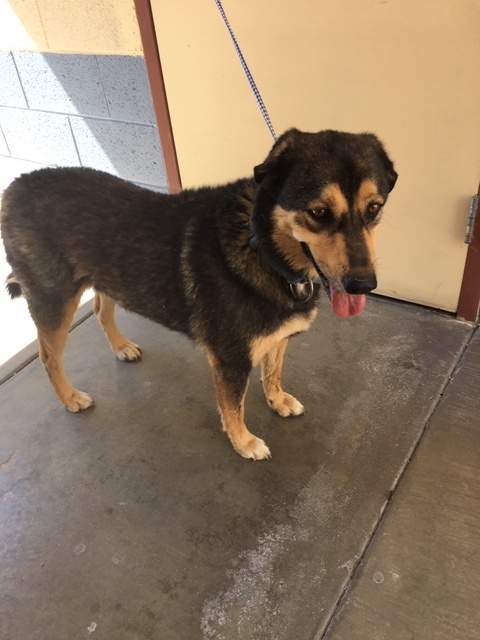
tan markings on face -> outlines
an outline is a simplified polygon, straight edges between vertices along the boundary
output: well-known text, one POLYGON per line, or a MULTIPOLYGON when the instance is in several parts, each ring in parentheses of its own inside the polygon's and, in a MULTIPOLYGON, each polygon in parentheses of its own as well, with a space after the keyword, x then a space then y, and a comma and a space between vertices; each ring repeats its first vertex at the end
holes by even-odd
POLYGON ((306 331, 310 326, 318 310, 314 309, 307 317, 303 315, 294 317, 283 325, 275 332, 267 336, 262 336, 254 339, 251 344, 250 349, 250 355, 253 366, 257 366, 266 355, 280 342, 293 334, 306 331))
POLYGON ((294 270, 310 269, 311 266, 300 245, 294 236, 294 232, 297 227, 295 220, 295 213, 286 211, 279 206, 276 206, 273 213, 274 224, 274 228, 272 236, 274 242, 282 255, 294 270))
POLYGON ((311 279, 316 278, 318 274, 301 247, 300 242, 308 244, 319 266, 327 277, 338 282, 348 269, 348 259, 346 249, 345 236, 341 233, 330 234, 326 232, 315 233, 301 223, 303 217, 309 214, 302 212, 297 213, 285 211, 281 207, 277 206, 274 211, 275 228, 273 234, 273 239, 283 256, 294 270, 303 270, 311 279))
MULTIPOLYGON (((299 226, 295 230, 294 235, 295 239, 300 242, 305 242, 309 247, 318 265, 324 274, 335 286, 340 286, 341 279, 349 269, 349 263, 345 236, 341 231, 332 235, 326 232, 315 233, 299 226)), ((317 277, 316 272, 314 268, 311 277, 317 277)))
POLYGON ((374 181, 370 179, 366 179, 361 184, 357 192, 355 199, 355 206, 357 210, 364 212, 369 204, 373 201, 382 205, 384 204, 384 199, 378 192, 378 188, 374 181))
POLYGON ((307 205, 307 209, 328 208, 333 212, 335 216, 339 217, 348 211, 348 204, 346 199, 338 184, 336 183, 332 183, 325 187, 320 194, 318 198, 314 200, 307 205))

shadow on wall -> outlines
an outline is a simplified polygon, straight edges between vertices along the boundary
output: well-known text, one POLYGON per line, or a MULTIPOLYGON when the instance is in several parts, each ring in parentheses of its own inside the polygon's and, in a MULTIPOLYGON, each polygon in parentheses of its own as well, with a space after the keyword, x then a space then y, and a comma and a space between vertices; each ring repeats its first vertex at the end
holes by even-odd
POLYGON ((87 166, 103 170, 156 190, 168 191, 162 151, 155 119, 144 59, 140 56, 64 54, 17 51, 0 51, 0 188, 0 193, 18 174, 44 166, 87 166))

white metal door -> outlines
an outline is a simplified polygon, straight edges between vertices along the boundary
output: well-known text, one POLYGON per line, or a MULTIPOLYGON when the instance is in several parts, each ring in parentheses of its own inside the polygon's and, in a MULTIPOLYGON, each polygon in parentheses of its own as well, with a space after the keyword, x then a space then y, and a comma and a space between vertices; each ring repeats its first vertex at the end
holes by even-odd
MULTIPOLYGON (((372 131, 384 140, 400 175, 378 236, 379 293, 452 311, 456 310, 466 253, 463 239, 470 196, 475 192, 480 171, 479 71, 480 65, 480 3, 476 0, 444 0, 435 4, 424 0, 281 0, 226 0, 222 2, 266 103, 278 134, 292 126, 309 131, 330 128, 353 131, 372 131)), ((151 0, 183 186, 212 184, 250 174, 253 166, 264 158, 272 142, 213 0, 151 0)))

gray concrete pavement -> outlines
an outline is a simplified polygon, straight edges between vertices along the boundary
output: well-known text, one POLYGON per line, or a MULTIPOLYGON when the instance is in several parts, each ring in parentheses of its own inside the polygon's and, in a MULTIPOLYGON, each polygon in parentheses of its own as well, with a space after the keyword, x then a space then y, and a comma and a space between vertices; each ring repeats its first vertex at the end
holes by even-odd
MULTIPOLYGON (((126 335, 144 349, 140 363, 116 362, 94 317, 89 317, 70 333, 65 366, 74 385, 93 396, 97 404, 81 415, 70 414, 58 403, 38 359, 0 386, 0 639, 5 640, 205 640, 320 640, 327 631, 336 640, 420 637, 452 640, 453 635, 405 635, 401 616, 415 616, 415 586, 396 600, 386 589, 392 563, 373 562, 374 553, 385 554, 377 529, 395 527, 395 506, 402 503, 402 492, 417 491, 425 496, 396 530, 411 558, 402 571, 414 566, 419 547, 426 563, 431 552, 431 572, 447 570, 434 560, 443 554, 442 532, 432 528, 425 546, 421 524, 427 498, 430 510, 443 509, 427 471, 414 475, 413 469, 433 432, 437 413, 446 409, 442 396, 465 350, 480 367, 478 343, 468 346, 473 328, 440 313, 375 298, 360 317, 342 320, 323 307, 312 331, 293 340, 286 358, 284 386, 306 406, 305 416, 283 420, 266 407, 257 371, 253 374, 246 402, 246 424, 269 444, 273 460, 256 463, 239 458, 222 432, 206 358, 183 337, 133 315, 119 313, 119 323, 126 335), (384 575, 383 588, 366 592, 368 606, 399 632, 381 636, 368 616, 356 616, 355 592, 370 571, 384 575), (419 441, 418 455, 404 471, 419 441), (418 532, 411 524, 418 510, 418 532)), ((436 627, 439 594, 425 588, 419 617, 424 616, 424 629, 436 627)), ((455 490, 464 496, 465 518, 478 519, 478 492, 460 485, 455 490)), ((453 597, 455 580, 479 580, 474 560, 469 575, 453 572, 445 597, 453 597)), ((462 450, 479 446, 472 427, 461 439, 462 450)), ((476 606, 472 589, 455 595, 465 599, 463 612, 476 606)), ((461 538, 449 549, 449 563, 465 552, 461 538)), ((434 445, 454 453, 456 438, 449 437, 434 445)), ((478 479, 480 457, 471 455, 468 464, 478 479)), ((425 587, 414 571, 410 580, 425 587)))

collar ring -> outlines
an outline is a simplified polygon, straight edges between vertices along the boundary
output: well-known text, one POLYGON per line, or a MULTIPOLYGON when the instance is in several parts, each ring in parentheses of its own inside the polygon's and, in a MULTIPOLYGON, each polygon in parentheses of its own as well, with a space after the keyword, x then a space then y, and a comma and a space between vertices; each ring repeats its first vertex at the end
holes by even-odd
POLYGON ((314 290, 314 286, 312 280, 308 280, 296 283, 289 283, 289 287, 292 295, 295 299, 301 302, 308 302, 312 298, 314 290))

